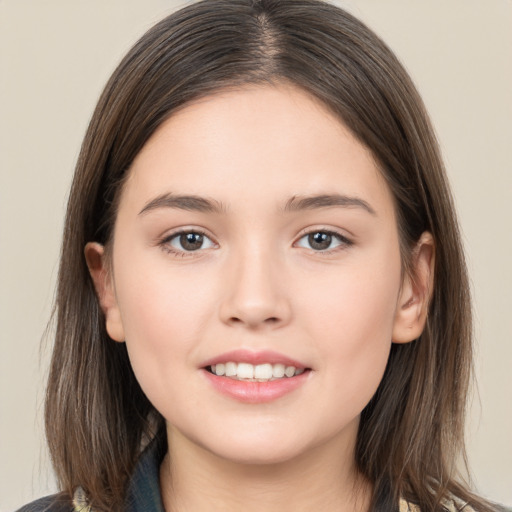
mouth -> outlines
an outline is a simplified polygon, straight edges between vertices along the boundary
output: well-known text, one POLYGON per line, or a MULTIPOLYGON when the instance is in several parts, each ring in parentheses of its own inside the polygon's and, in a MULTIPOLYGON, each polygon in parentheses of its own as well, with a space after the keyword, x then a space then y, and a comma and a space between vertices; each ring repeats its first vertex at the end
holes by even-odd
POLYGON ((253 364, 242 362, 227 361, 228 362, 209 365, 205 369, 214 375, 226 377, 234 380, 252 382, 270 382, 282 379, 288 379, 300 375, 310 369, 279 363, 273 363, 253 364))
POLYGON ((251 404, 270 402, 290 394, 296 393, 308 383, 313 372, 311 368, 298 361, 273 351, 261 351, 257 352, 241 349, 222 354, 201 364, 204 376, 211 386, 219 393, 231 399, 251 404))

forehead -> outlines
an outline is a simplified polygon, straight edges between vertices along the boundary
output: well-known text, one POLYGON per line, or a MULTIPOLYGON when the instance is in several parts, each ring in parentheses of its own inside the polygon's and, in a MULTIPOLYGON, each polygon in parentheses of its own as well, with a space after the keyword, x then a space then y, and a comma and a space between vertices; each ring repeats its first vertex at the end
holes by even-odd
POLYGON ((132 164, 123 196, 142 199, 166 192, 186 193, 212 196, 226 204, 246 201, 262 203, 287 199, 291 196, 335 192, 347 194, 366 194, 371 200, 391 199, 389 191, 370 151, 360 143, 345 125, 320 101, 296 86, 282 85, 248 86, 240 89, 223 91, 189 104, 166 120, 148 141, 132 164))

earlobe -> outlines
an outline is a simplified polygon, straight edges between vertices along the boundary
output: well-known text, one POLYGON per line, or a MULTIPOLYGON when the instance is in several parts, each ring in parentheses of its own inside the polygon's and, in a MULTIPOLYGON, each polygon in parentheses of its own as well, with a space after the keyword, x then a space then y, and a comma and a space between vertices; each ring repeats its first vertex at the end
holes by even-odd
POLYGON ((433 292, 434 280, 435 247, 432 235, 428 232, 424 232, 415 246, 411 260, 411 272, 405 276, 403 281, 396 312, 392 338, 393 343, 407 343, 419 338, 425 326, 431 297, 433 292))
POLYGON ((101 244, 94 242, 88 242, 85 247, 84 252, 89 272, 93 281, 100 305, 105 317, 107 332, 112 339, 119 342, 124 342, 125 338, 123 325, 115 293, 113 279, 106 260, 105 248, 101 244))

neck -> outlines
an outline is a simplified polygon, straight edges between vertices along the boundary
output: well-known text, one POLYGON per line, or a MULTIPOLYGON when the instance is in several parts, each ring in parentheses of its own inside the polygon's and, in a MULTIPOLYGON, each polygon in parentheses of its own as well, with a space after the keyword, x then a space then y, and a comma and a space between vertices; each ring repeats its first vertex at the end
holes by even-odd
POLYGON ((161 485, 164 507, 167 512, 198 512, 216 510, 227 512, 243 511, 252 512, 264 510, 268 512, 286 511, 303 512, 314 510, 345 512, 362 512, 368 510, 371 494, 371 485, 356 471, 353 451, 340 446, 340 450, 333 449, 333 445, 318 446, 291 460, 270 464, 243 464, 221 458, 186 439, 178 431, 168 432, 169 450, 162 463, 161 470, 161 485))

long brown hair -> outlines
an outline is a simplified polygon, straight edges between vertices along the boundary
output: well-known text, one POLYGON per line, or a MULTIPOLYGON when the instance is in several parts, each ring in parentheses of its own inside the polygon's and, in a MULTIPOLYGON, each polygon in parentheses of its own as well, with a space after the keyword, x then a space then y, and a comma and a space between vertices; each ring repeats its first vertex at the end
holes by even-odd
POLYGON ((68 203, 61 258, 55 314, 56 336, 46 399, 46 430, 53 462, 62 490, 69 495, 80 485, 96 510, 121 510, 126 485, 144 441, 156 436, 164 421, 142 392, 132 371, 124 344, 114 343, 109 337, 82 251, 89 240, 108 245, 112 234, 120 191, 133 159, 162 122, 188 102, 223 89, 252 84, 287 82, 305 90, 323 102, 371 150, 393 194, 396 208, 404 272, 408 272, 411 249, 424 231, 431 231, 436 245, 435 286, 425 331, 414 343, 393 345, 385 375, 374 397, 362 413, 356 451, 358 468, 374 485, 373 510, 396 510, 400 495, 419 505, 423 511, 439 511, 447 497, 456 497, 482 511, 492 509, 460 483, 455 463, 464 457, 463 429, 467 393, 471 370, 471 310, 467 275, 455 214, 438 147, 428 116, 413 83, 390 49, 361 22, 335 6, 316 0, 208 0, 190 5, 163 20, 146 33, 120 63, 101 96, 84 139, 68 203))

